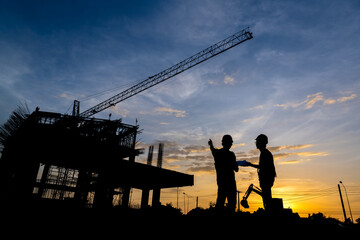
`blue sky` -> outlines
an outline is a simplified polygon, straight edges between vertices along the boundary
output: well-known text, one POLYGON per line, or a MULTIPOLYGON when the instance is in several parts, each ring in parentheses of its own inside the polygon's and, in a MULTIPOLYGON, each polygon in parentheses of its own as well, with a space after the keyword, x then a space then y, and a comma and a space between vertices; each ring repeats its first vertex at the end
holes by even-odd
MULTIPOLYGON (((360 185, 360 158, 356 151, 360 141, 360 80, 360 3, 356 1, 232 1, 225 0, 170 1, 0 1, 0 123, 4 123, 18 104, 26 102, 32 111, 37 106, 44 111, 70 113, 72 101, 76 99, 81 100, 81 110, 85 110, 110 97, 132 85, 169 67, 246 27, 250 26, 254 38, 200 65, 96 115, 100 118, 122 118, 125 123, 134 124, 137 118, 143 131, 140 136, 143 147, 162 141, 165 145, 165 167, 194 174, 198 183, 189 191, 194 195, 206 191, 214 191, 215 182, 211 156, 207 150, 207 139, 212 138, 216 146, 220 148, 220 140, 223 134, 232 134, 235 145, 233 149, 239 159, 246 158, 255 161, 258 154, 254 149, 254 138, 261 133, 268 134, 278 170, 278 192, 290 185, 302 189, 312 187, 325 188, 336 185, 339 179, 355 188, 360 185)), ((249 183, 257 181, 255 172, 245 168, 237 177, 239 187, 244 190, 249 183)), ((360 201, 358 194, 353 196, 355 203, 360 201)), ((141 156, 138 161, 143 161, 147 156, 141 156)), ((360 216, 360 203, 356 211, 360 216)))

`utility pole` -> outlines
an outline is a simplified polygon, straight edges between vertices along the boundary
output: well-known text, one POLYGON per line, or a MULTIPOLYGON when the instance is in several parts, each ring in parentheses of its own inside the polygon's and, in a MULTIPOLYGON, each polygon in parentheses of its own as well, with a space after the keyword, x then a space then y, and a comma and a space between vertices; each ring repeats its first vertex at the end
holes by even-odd
POLYGON ((184 200, 184 214, 186 214, 186 207, 185 196, 185 192, 183 192, 184 200))
POLYGON ((179 187, 177 187, 177 209, 179 209, 178 203, 179 197, 179 187))
POLYGON ((238 212, 240 212, 240 196, 239 195, 241 191, 237 191, 237 193, 238 197, 237 195, 238 200, 237 198, 238 202, 238 212))
POLYGON ((346 223, 347 221, 347 219, 345 210, 342 196, 340 186, 338 183, 338 188, 340 196, 341 203, 342 205, 343 212, 345 220, 346 223))
POLYGON ((341 183, 345 190, 347 201, 349 209, 351 220, 353 224, 353 218, 351 210, 349 201, 346 188, 342 181, 338 182, 341 183))
POLYGON ((187 203, 187 213, 189 210, 189 196, 186 197, 188 197, 187 200, 188 200, 187 203))

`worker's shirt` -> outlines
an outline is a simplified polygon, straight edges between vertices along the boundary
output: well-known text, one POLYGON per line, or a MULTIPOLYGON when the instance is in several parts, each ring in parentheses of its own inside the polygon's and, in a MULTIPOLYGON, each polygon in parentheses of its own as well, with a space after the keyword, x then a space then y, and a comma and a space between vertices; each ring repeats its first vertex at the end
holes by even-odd
POLYGON ((273 155, 267 148, 260 153, 259 165, 258 174, 260 183, 261 182, 266 183, 270 183, 274 182, 274 178, 276 177, 276 173, 274 164, 273 155))
POLYGON ((238 171, 238 166, 236 162, 236 157, 234 153, 234 152, 222 148, 220 149, 212 149, 212 155, 214 156, 215 166, 217 177, 217 182, 219 186, 223 186, 227 185, 236 184, 235 181, 235 176, 234 171, 238 171))

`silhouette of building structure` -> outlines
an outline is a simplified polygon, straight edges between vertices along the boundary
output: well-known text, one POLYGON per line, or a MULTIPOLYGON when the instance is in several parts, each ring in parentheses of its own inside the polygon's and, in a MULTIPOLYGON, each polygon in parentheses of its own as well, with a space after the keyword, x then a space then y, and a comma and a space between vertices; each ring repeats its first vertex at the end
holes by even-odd
MULTIPOLYGON (((148 191, 152 189, 157 189, 160 195, 160 189, 193 185, 193 175, 190 175, 145 164, 135 162, 135 157, 142 153, 143 149, 135 149, 136 137, 139 132, 139 126, 125 124, 118 120, 108 120, 65 115, 51 112, 45 112, 37 110, 30 114, 24 123, 9 139, 3 149, 0 164, 0 185, 2 190, 0 199, 2 206, 29 207, 38 206, 59 207, 63 206, 70 207, 78 207, 109 208, 117 205, 128 206, 131 187, 148 191)), ((143 206, 148 206, 144 201, 143 206)))

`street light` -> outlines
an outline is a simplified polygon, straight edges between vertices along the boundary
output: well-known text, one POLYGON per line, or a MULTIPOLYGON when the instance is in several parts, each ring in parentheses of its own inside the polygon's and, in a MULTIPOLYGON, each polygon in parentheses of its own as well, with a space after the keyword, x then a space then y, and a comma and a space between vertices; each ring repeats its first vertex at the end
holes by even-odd
POLYGON ((185 192, 183 192, 184 200, 184 214, 186 214, 186 211, 185 206, 186 208, 185 201, 185 192))
POLYGON ((352 223, 353 222, 353 218, 350 206, 348 197, 346 188, 343 183, 342 181, 338 182, 341 183, 345 190, 346 195, 347 199, 347 201, 348 205, 351 218, 352 223))
POLYGON ((184 192, 183 191, 184 199, 184 214, 186 211, 186 214, 189 210, 189 198, 192 196, 190 196, 184 192), (187 202, 187 210, 185 206, 186 206, 185 197, 186 196, 188 201, 187 202))

